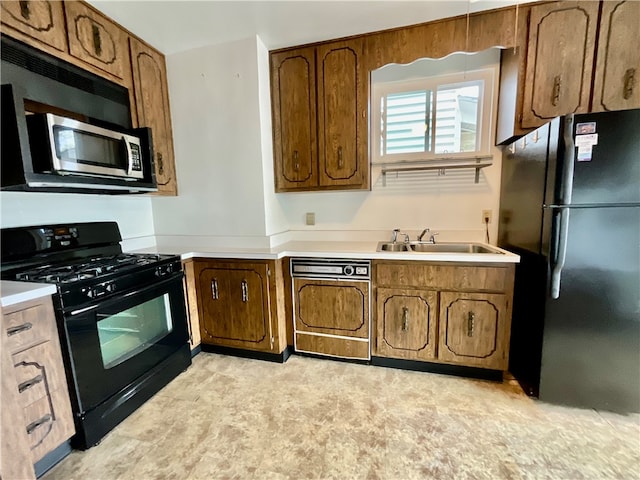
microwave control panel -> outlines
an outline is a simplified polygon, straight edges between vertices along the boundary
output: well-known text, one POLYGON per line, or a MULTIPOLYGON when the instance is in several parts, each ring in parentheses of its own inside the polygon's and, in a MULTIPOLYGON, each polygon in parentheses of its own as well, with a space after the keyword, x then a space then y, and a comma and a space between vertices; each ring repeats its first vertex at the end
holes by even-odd
POLYGON ((142 171, 141 159, 140 150, 140 146, 133 143, 129 143, 131 154, 131 169, 135 171, 142 171))

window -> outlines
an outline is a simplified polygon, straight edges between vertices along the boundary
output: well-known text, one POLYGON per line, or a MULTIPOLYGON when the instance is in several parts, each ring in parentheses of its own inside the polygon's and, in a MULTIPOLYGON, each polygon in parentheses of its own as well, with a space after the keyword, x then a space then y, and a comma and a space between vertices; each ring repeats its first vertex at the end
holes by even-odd
POLYGON ((384 163, 451 158, 465 158, 490 155, 491 110, 496 72, 493 67, 465 72, 392 81, 373 82, 373 98, 372 155, 374 163, 384 163))

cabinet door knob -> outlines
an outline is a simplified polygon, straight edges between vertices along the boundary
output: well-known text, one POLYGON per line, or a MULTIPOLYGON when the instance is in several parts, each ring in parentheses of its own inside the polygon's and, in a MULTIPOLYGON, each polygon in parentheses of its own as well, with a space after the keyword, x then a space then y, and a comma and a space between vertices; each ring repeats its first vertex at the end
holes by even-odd
POLYGON ((299 170, 300 165, 298 160, 299 156, 298 151, 294 149, 293 156, 294 163, 293 167, 295 172, 298 172, 299 170))
POLYGON ((623 99, 627 100, 632 97, 635 84, 635 76, 636 68, 631 68, 626 70, 624 78, 624 82, 623 99))
POLYGON ((409 310, 407 307, 403 307, 402 310, 402 331, 407 331, 409 327, 409 310))
POLYGON ((337 151, 338 159, 338 168, 341 169, 344 167, 343 152, 342 146, 339 146, 337 151))
POLYGON ((242 280, 241 284, 241 288, 242 300, 244 303, 248 302, 249 297, 248 296, 248 284, 246 280, 242 280))
POLYGON ((216 300, 219 298, 218 289, 218 284, 217 279, 213 279, 211 282, 212 297, 215 301, 216 300))
POLYGON ((93 24, 92 25, 92 31, 93 43, 95 54, 100 57, 102 53, 102 49, 100 33, 99 27, 95 23, 93 24))
POLYGON ((25 322, 27 323, 13 327, 8 328, 7 331, 7 336, 11 336, 15 335, 24 331, 30 330, 33 326, 31 322, 25 322))
POLYGON ((467 336, 469 337, 473 337, 474 333, 475 323, 475 316, 474 312, 470 311, 469 313, 468 311, 467 326, 467 336))
POLYGON ((551 102, 553 106, 557 106, 559 102, 560 95, 561 89, 561 76, 559 75, 554 78, 554 85, 552 95, 552 102, 551 102))
POLYGON ((20 11, 21 15, 25 20, 29 20, 31 14, 30 10, 29 1, 23 0, 19 1, 20 7, 20 11))
POLYGON ((44 425, 52 420, 52 415, 50 414, 46 414, 41 418, 33 422, 26 427, 27 434, 29 435, 33 433, 36 429, 43 425, 44 425))

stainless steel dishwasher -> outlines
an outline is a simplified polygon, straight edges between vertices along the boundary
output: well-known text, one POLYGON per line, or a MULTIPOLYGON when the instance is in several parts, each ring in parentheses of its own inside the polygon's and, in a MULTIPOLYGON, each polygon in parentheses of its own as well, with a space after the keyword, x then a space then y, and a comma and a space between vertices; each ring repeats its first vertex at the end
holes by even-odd
POLYGON ((370 332, 371 314, 370 281, 371 261, 365 260, 299 258, 291 258, 292 298, 294 325, 294 351, 333 357, 362 360, 370 360, 370 332))

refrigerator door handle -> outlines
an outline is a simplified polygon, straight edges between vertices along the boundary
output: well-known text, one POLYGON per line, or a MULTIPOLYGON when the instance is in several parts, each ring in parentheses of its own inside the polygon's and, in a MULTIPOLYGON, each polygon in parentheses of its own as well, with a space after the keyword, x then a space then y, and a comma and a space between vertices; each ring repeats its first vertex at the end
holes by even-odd
POLYGON ((562 167, 561 186, 559 203, 563 205, 567 205, 571 203, 573 190, 573 181, 575 162, 575 152, 576 148, 573 134, 574 130, 574 115, 572 114, 564 117, 563 138, 565 150, 564 155, 564 162, 562 167))
POLYGON ((553 262, 551 275, 550 288, 550 294, 552 299, 558 299, 560 295, 561 274, 565 263, 566 258, 569 224, 570 209, 564 208, 559 208, 557 211, 558 218, 559 216, 555 261, 553 262))

